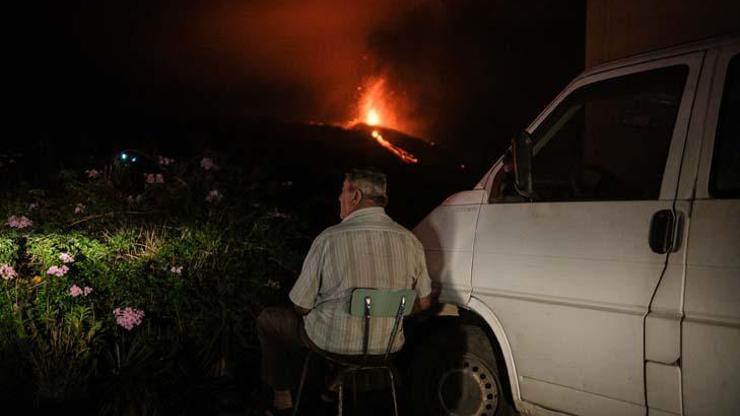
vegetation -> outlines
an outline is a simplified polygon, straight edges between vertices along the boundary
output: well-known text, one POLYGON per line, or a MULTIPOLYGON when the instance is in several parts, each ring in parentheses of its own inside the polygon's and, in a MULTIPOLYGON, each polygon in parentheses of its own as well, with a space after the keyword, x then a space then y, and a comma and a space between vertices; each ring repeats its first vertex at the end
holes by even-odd
POLYGON ((285 291, 297 274, 310 238, 297 214, 279 206, 280 194, 290 190, 291 183, 265 180, 214 154, 182 161, 130 151, 119 153, 113 162, 79 171, 62 170, 46 190, 34 189, 20 183, 5 194, 0 206, 0 352, 0 401, 25 401, 39 408, 70 404, 85 413, 113 414, 205 413, 209 404, 202 400, 214 379, 230 372, 258 382, 255 366, 258 349, 253 320, 264 305, 283 300, 285 291))

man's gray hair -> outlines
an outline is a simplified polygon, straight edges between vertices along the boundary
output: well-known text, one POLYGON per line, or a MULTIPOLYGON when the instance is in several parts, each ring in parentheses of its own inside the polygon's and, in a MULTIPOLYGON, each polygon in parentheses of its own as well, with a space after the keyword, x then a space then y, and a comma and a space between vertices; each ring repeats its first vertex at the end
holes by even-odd
POLYGON ((345 174, 347 179, 352 187, 361 191, 363 196, 376 203, 377 205, 385 207, 388 201, 386 190, 387 190, 387 182, 386 175, 379 171, 371 169, 353 169, 345 174))

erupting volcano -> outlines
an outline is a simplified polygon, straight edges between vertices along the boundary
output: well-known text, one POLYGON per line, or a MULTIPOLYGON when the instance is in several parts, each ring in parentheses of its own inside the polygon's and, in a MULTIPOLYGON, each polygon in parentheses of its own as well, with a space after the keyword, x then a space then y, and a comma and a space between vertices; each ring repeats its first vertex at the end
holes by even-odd
POLYGON ((402 162, 410 164, 418 163, 418 159, 412 154, 400 147, 393 144, 383 137, 380 128, 383 127, 397 129, 398 122, 390 107, 390 100, 385 89, 385 80, 381 78, 371 82, 369 87, 364 90, 360 100, 359 108, 360 112, 359 117, 351 124, 355 126, 362 124, 372 127, 371 136, 375 139, 377 143, 398 157, 402 162))
POLYGON ((368 112, 366 119, 366 123, 371 126, 375 126, 380 124, 380 118, 376 110, 371 108, 368 112))

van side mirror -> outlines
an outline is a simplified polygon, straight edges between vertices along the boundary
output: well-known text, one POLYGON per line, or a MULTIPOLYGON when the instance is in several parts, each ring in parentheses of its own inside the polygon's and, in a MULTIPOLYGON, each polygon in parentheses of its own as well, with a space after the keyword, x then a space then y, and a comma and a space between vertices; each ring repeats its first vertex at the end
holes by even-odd
POLYGON ((512 148, 515 177, 515 184, 518 192, 529 199, 533 193, 532 174, 532 164, 533 140, 527 132, 523 131, 512 138, 512 148))

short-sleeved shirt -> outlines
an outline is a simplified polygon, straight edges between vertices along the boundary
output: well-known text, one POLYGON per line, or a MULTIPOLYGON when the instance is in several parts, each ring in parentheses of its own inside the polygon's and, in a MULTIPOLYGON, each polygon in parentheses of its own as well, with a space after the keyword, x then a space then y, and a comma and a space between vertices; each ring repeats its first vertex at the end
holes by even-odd
MULTIPOLYGON (((288 295, 293 303, 310 311, 304 318, 305 331, 316 346, 327 351, 342 354, 361 354, 363 345, 363 318, 349 315, 349 305, 353 288, 415 289, 418 297, 425 297, 431 294, 431 283, 426 266, 423 246, 411 232, 393 221, 380 206, 356 210, 340 223, 325 230, 314 240, 304 262, 301 274, 288 295)), ((368 352, 372 354, 385 353, 394 318, 371 318, 368 352)), ((404 340, 401 330, 391 350, 396 351, 402 347, 404 340)))

